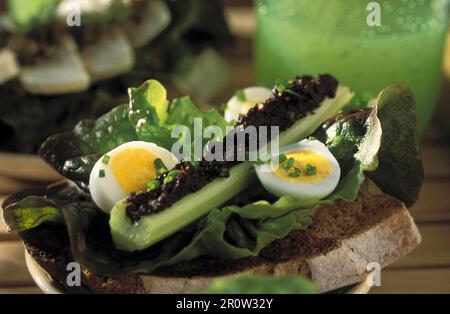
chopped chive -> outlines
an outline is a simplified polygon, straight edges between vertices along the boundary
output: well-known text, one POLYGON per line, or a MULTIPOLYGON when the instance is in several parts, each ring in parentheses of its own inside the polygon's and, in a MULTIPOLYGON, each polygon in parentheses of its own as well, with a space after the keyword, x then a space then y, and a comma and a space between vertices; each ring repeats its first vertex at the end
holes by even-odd
POLYGON ((162 174, 168 170, 167 168, 163 162, 160 158, 156 158, 154 162, 156 169, 157 176, 162 174))
POLYGON ((286 86, 282 83, 281 82, 277 83, 276 89, 279 94, 281 94, 286 90, 286 86))
POLYGON ((301 174, 301 170, 299 168, 295 167, 292 167, 295 169, 294 172, 291 172, 287 175, 290 177, 299 177, 301 174))
POLYGON ((154 180, 152 181, 151 181, 147 184, 148 190, 152 191, 158 189, 160 186, 160 182, 158 180, 154 180))
POLYGON ((283 153, 282 153, 278 156, 278 160, 279 164, 280 164, 286 161, 287 159, 286 155, 283 153))
POLYGON ((316 167, 310 164, 307 164, 306 169, 306 175, 308 176, 312 176, 316 174, 317 172, 317 171, 316 167))
POLYGON ((99 172, 99 177, 102 178, 106 177, 106 175, 105 170, 101 169, 99 172))
POLYGON ((102 162, 104 165, 108 165, 110 161, 111 157, 108 155, 104 155, 103 160, 102 158, 102 162))
POLYGON ((278 80, 276 84, 275 89, 279 94, 281 94, 287 89, 288 83, 287 83, 283 80, 278 80))
POLYGON ((287 171, 291 168, 293 167, 295 161, 294 158, 289 158, 284 166, 284 169, 287 171))
POLYGON ((163 184, 167 184, 170 183, 176 179, 177 177, 181 172, 180 170, 173 170, 169 172, 163 182, 163 184))
POLYGON ((244 91, 240 89, 235 92, 235 95, 239 101, 244 102, 248 99, 247 98, 246 95, 244 91))

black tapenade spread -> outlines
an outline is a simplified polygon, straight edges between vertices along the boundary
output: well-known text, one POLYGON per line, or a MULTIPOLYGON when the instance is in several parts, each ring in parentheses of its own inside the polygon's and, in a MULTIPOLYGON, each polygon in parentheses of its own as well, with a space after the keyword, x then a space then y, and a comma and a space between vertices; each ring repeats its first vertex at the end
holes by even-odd
MULTIPOLYGON (((310 76, 303 76, 297 77, 281 89, 276 87, 271 97, 266 101, 253 107, 246 115, 241 115, 237 124, 231 135, 232 136, 239 132, 243 132, 249 126, 259 127, 264 126, 279 126, 280 132, 288 129, 298 120, 315 111, 326 97, 334 98, 338 85, 338 81, 330 75, 319 75, 317 79, 310 76)), ((126 214, 133 222, 137 222, 144 216, 160 212, 189 194, 198 191, 215 179, 221 177, 227 177, 231 168, 240 163, 235 161, 209 161, 203 160, 195 164, 183 161, 176 165, 174 169, 161 175, 156 180, 160 183, 155 189, 132 194, 127 200, 126 214), (175 173, 176 177, 169 181, 165 179, 175 173)))

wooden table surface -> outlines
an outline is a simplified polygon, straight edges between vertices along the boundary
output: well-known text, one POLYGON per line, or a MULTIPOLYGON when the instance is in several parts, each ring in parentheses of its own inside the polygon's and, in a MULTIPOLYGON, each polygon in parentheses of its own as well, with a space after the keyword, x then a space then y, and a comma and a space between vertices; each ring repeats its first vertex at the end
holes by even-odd
MULTIPOLYGON (((372 293, 414 293, 418 292, 431 293, 450 293, 450 142, 443 132, 435 126, 431 130, 428 137, 423 146, 422 151, 425 167, 425 181, 420 199, 416 205, 410 209, 423 237, 423 242, 417 249, 405 258, 383 270, 381 280, 382 287, 372 289, 372 293)), ((6 227, 0 218, 0 293, 41 293, 35 285, 27 270, 24 259, 24 249, 17 235, 7 233, 6 227)), ((237 46, 226 52, 232 69, 233 85, 230 90, 249 85, 254 81, 251 60, 251 35, 254 25, 252 11, 245 7, 240 6, 230 8, 227 13, 231 22, 232 28, 239 38, 237 46)), ((4 193, 20 189, 27 186, 37 184, 16 181, 9 178, 0 177, 0 199, 5 197, 4 193)))

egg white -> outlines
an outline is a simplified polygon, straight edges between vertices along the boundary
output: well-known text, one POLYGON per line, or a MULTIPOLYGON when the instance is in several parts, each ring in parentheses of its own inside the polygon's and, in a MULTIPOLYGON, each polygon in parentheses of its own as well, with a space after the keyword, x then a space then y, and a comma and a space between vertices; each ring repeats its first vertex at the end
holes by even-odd
POLYGON ((240 114, 246 114, 248 110, 246 107, 246 103, 249 102, 255 105, 260 102, 263 102, 268 99, 272 95, 272 91, 269 89, 264 87, 260 87, 256 86, 257 87, 253 87, 245 88, 243 91, 246 97, 246 101, 240 101, 235 94, 228 102, 225 111, 224 115, 227 122, 237 121, 240 114))
MULTIPOLYGON (((127 197, 128 195, 120 186, 115 177, 110 165, 111 161, 107 166, 103 162, 104 155, 97 161, 92 170, 90 175, 89 186, 91 196, 96 205, 103 211, 108 214, 116 203, 117 202, 127 197), (101 169, 105 172, 105 176, 100 179, 100 173, 101 169)), ((138 141, 134 141, 123 144, 107 153, 111 160, 119 153, 134 148, 139 148, 144 149, 163 161, 164 165, 169 169, 172 169, 178 161, 172 153, 165 149, 153 143, 138 141)))
POLYGON ((298 182, 290 182, 279 177, 274 174, 276 170, 277 166, 270 162, 255 167, 257 176, 266 190, 279 197, 289 196, 295 199, 303 199, 314 198, 323 199, 332 193, 338 185, 341 173, 340 166, 335 158, 324 144, 316 140, 312 141, 308 140, 304 140, 300 142, 280 149, 280 154, 283 153, 287 154, 291 152, 303 149, 311 150, 327 159, 331 166, 331 171, 329 175, 320 182, 307 184, 298 182))

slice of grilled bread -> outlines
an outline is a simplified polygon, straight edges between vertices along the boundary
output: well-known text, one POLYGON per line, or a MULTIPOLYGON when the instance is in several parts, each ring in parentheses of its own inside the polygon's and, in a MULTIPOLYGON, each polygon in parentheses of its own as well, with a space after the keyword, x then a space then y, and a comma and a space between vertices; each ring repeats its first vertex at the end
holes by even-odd
MULTIPOLYGON (((366 269, 369 263, 375 262, 384 267, 396 261, 409 253, 421 242, 421 236, 412 218, 402 202, 383 194, 370 182, 366 182, 361 189, 358 198, 351 203, 339 201, 334 204, 321 206, 316 210, 313 223, 307 230, 293 232, 285 238, 273 242, 262 251, 260 256, 231 261, 207 258, 206 257, 160 269, 150 275, 134 275, 110 278, 98 276, 83 269, 82 285, 90 291, 97 293, 188 293, 206 289, 214 279, 244 274, 282 274, 291 273, 310 277, 325 292, 356 283, 365 279, 367 275, 366 269)), ((67 276, 66 265, 71 259, 67 246, 62 239, 45 231, 41 236, 25 240, 26 247, 35 260, 43 267, 54 280, 64 285, 67 276)))

